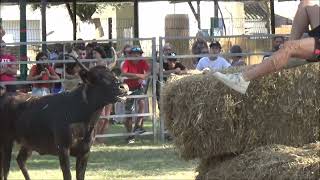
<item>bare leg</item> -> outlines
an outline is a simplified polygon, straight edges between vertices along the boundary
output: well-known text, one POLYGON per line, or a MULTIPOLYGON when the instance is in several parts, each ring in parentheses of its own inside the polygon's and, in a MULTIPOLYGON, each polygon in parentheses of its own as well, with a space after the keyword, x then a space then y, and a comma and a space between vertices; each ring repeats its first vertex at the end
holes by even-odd
MULTIPOLYGON (((109 121, 106 117, 106 119, 100 120, 101 121, 99 129, 98 134, 103 134, 106 128, 107 130, 109 126, 109 121)), ((105 112, 104 111, 104 116, 109 116, 111 114, 112 108, 112 104, 108 104, 110 105, 105 106, 104 110, 105 112)))
POLYGON ((288 61, 290 57, 294 57, 303 59, 307 59, 311 57, 312 57, 314 50, 315 45, 315 41, 314 38, 307 38, 299 40, 286 42, 282 48, 276 52, 266 60, 252 68, 248 68, 244 73, 243 71, 243 78, 248 81, 252 80, 267 74, 283 69, 288 63, 288 61))
POLYGON ((30 175, 29 177, 28 171, 26 166, 26 162, 29 157, 30 157, 32 153, 33 152, 25 147, 21 147, 21 148, 18 154, 17 159, 16 159, 20 169, 22 172, 26 180, 30 180, 30 175))
POLYGON ((307 31, 308 29, 309 24, 310 24, 312 29, 315 28, 320 25, 320 20, 319 16, 320 12, 320 6, 315 3, 317 1, 311 0, 301 0, 297 11, 294 18, 292 27, 291 31, 290 40, 294 40, 299 39, 302 37, 303 33, 307 31))
MULTIPOLYGON (((145 106, 145 102, 144 99, 140 99, 138 102, 138 106, 139 106, 138 112, 139 114, 144 113, 145 106)), ((135 123, 135 127, 141 127, 142 129, 143 121, 143 117, 138 117, 136 122, 135 123)))
POLYGON ((132 131, 132 119, 130 116, 128 119, 127 117, 124 123, 126 129, 128 133, 131 133, 132 131))

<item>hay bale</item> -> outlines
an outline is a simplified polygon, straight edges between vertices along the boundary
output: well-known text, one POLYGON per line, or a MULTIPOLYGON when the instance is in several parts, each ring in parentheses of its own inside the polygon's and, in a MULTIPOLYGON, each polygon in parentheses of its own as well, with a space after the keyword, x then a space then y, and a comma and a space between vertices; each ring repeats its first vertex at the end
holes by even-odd
POLYGON ((292 180, 309 179, 320 179, 320 143, 319 143, 310 144, 301 148, 297 148, 280 145, 271 145, 258 148, 254 150, 238 156, 230 160, 225 161, 212 167, 209 171, 204 174, 199 174, 197 179, 214 180, 226 179, 231 180, 245 179, 249 180, 264 179, 288 179, 292 180))
POLYGON ((203 158, 204 159, 233 154, 239 154, 251 150, 256 147, 271 144, 280 144, 292 146, 300 146, 305 144, 314 142, 319 139, 320 99, 319 73, 320 69, 318 63, 280 72, 269 75, 257 80, 252 81, 249 87, 247 94, 243 95, 232 90, 216 80, 212 75, 204 75, 200 74, 178 78, 166 84, 162 92, 162 110, 167 128, 174 137, 176 147, 181 156, 185 159, 203 158))

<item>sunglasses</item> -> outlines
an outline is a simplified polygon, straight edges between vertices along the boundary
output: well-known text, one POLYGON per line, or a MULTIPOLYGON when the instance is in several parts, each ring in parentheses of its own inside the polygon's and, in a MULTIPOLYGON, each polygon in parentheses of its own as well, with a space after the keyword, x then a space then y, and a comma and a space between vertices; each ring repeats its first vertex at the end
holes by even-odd
POLYGON ((137 47, 133 48, 132 47, 131 52, 141 52, 143 50, 141 48, 137 47))

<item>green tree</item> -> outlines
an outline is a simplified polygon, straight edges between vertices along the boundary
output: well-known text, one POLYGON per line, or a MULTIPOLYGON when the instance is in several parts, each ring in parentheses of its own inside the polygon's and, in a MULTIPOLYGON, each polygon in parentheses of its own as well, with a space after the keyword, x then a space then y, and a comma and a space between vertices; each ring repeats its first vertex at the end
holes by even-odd
MULTIPOLYGON (((103 29, 101 25, 101 21, 100 18, 97 18, 93 19, 92 16, 95 12, 99 13, 103 11, 107 6, 111 6, 115 8, 120 8, 128 5, 132 3, 97 3, 95 4, 92 3, 88 4, 77 4, 76 7, 76 14, 82 22, 86 22, 95 24, 95 28, 98 32, 100 38, 104 35, 103 29)), ((75 22, 74 22, 73 18, 74 14, 72 6, 70 3, 49 3, 46 8, 50 8, 51 6, 55 6, 64 4, 68 12, 70 18, 73 24, 77 23, 75 22)), ((35 10, 41 8, 41 4, 32 4, 32 9, 35 10)))

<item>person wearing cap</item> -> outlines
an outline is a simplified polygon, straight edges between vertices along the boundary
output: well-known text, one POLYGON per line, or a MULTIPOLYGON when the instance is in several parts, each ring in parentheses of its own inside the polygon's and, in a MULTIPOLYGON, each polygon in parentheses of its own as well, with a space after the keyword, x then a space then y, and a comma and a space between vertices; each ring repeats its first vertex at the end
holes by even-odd
MULTIPOLYGON (((140 58, 136 60, 132 60, 126 59, 123 64, 121 69, 122 73, 123 76, 128 78, 123 81, 128 85, 130 91, 132 91, 132 95, 140 95, 144 94, 143 83, 143 81, 147 79, 149 75, 149 66, 147 62, 142 57, 143 52, 141 48, 139 47, 132 47, 130 52, 129 57, 138 58, 140 58)), ((143 117, 138 117, 136 121, 135 120, 135 125, 133 131, 134 132, 140 133, 144 133, 145 131, 143 128, 143 117)), ((133 112, 134 108, 134 100, 135 99, 131 98, 126 101, 125 109, 128 114, 133 112)), ((127 117, 126 120, 124 124, 126 128, 128 133, 132 133, 132 117, 127 117)), ((144 99, 136 99, 138 102, 138 113, 144 113, 145 106, 145 102, 144 99)), ((134 137, 130 136, 126 139, 128 143, 133 143, 134 141, 134 137)))
POLYGON ((163 70, 164 70, 163 74, 165 75, 176 74, 178 75, 186 73, 186 69, 185 66, 178 61, 177 62, 176 53, 174 52, 172 52, 168 54, 167 62, 163 63, 163 70))
POLYGON ((202 71, 205 69, 209 69, 215 71, 227 68, 231 66, 229 62, 227 60, 220 56, 219 55, 221 51, 221 46, 219 42, 218 41, 214 41, 210 43, 210 50, 209 54, 213 55, 215 56, 208 57, 204 57, 200 59, 196 67, 196 69, 202 71))
MULTIPOLYGON (((232 62, 231 61, 231 66, 245 66, 246 64, 244 60, 242 59, 242 55, 234 55, 230 57, 230 58, 232 62)), ((240 46, 238 45, 233 45, 230 49, 230 53, 242 53, 242 50, 240 46)))
MULTIPOLYGON (((15 81, 18 68, 19 67, 15 64, 5 64, 3 63, 10 62, 15 62, 16 60, 15 56, 12 55, 8 52, 7 51, 6 47, 3 43, 5 42, 3 41, 1 41, 0 52, 0 82, 13 81, 15 81)), ((6 91, 9 92, 13 93, 16 92, 16 86, 14 85, 6 85, 6 91)))

